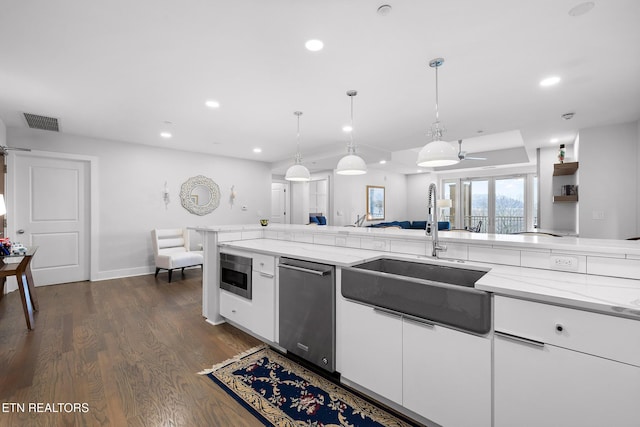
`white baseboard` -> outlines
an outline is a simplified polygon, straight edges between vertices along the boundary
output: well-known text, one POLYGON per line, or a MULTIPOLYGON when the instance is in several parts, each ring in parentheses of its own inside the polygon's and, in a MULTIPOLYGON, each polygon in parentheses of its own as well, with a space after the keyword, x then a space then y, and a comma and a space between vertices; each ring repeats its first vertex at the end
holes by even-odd
MULTIPOLYGON (((144 267, 138 267, 134 268, 104 271, 99 272, 94 276, 91 277, 90 281, 98 281, 129 277, 151 274, 155 273, 155 266, 146 266, 144 267)), ((201 269, 201 266, 191 266, 184 269, 190 269, 194 268, 201 269)))
POLYGON ((155 272, 155 266, 147 266, 145 267, 139 267, 127 269, 122 269, 105 271, 101 271, 91 278, 91 281, 98 281, 114 279, 128 277, 144 275, 151 274, 155 272))

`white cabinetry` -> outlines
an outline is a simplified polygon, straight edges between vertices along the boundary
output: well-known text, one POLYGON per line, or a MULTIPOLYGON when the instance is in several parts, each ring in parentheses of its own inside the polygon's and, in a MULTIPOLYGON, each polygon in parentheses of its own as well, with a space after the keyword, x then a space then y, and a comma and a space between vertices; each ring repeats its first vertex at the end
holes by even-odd
POLYGON ((220 314, 227 319, 268 341, 275 342, 275 257, 267 255, 254 253, 242 253, 242 256, 252 257, 252 300, 247 299, 228 292, 220 289, 220 314))
POLYGON ((338 350, 341 361, 341 373, 345 378, 358 384, 398 404, 402 404, 402 321, 400 316, 386 313, 364 305, 345 300, 340 296, 341 321, 338 327, 338 350))
POLYGON ((426 324, 410 317, 346 300, 339 295, 338 351, 340 372, 343 378, 365 388, 439 424, 447 426, 466 426, 489 427, 491 423, 491 343, 490 339, 461 332, 445 327, 426 324))
POLYGON ((640 325, 638 321, 510 298, 495 296, 494 382, 495 427, 555 425, 589 427, 603 426, 630 427, 640 425, 637 409, 640 396, 640 325))
POLYGON ((431 325, 404 317, 403 322, 403 406, 443 426, 466 426, 487 427, 491 426, 491 342, 489 338, 477 336, 436 325, 431 325))

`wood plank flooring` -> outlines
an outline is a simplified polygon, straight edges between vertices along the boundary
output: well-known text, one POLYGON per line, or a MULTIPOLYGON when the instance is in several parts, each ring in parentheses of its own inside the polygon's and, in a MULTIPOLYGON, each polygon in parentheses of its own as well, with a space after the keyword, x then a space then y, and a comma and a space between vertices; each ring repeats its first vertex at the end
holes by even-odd
POLYGON ((168 284, 166 274, 143 276, 96 282, 82 282, 36 288, 41 310, 36 314, 34 331, 27 331, 18 292, 12 292, 0 300, 0 426, 258 426, 262 425, 233 399, 205 376, 196 375, 199 371, 259 344, 257 340, 228 325, 213 326, 206 323, 201 314, 202 290, 201 269, 185 270, 185 278, 178 275, 168 284), (75 410, 69 404, 86 405, 75 410))

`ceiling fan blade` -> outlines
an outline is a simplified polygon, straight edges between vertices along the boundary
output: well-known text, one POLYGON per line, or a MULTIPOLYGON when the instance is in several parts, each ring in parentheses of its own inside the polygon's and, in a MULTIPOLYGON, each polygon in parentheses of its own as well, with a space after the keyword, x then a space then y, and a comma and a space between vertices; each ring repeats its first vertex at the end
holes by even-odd
POLYGON ((9 151, 23 151, 30 152, 31 150, 32 149, 16 147, 0 146, 0 152, 5 153, 6 153, 9 151))
POLYGON ((486 158, 480 157, 468 157, 466 151, 462 151, 462 140, 460 140, 462 139, 458 140, 459 148, 458 157, 461 161, 466 160, 487 160, 486 158))

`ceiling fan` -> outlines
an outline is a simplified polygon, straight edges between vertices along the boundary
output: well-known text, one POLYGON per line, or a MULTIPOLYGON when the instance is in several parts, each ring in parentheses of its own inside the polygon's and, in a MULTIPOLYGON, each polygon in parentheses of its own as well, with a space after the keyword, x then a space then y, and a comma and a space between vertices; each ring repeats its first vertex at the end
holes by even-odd
POLYGON ((465 151, 462 151, 462 140, 458 140, 459 148, 458 157, 461 161, 468 160, 487 160, 486 158, 482 157, 477 157, 467 156, 465 151))
POLYGON ((25 151, 29 152, 32 150, 31 149, 15 147, 11 147, 5 146, 0 145, 0 153, 1 155, 5 155, 8 154, 9 151, 25 151))

